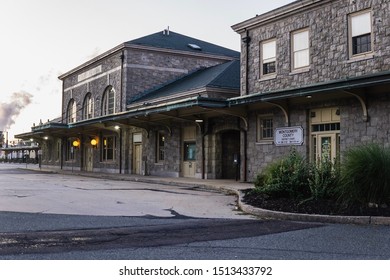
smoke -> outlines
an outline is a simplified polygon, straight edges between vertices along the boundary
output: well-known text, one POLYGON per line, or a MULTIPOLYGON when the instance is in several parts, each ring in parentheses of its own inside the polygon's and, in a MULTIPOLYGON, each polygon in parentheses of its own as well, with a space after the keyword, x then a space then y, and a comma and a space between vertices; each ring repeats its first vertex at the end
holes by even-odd
POLYGON ((13 93, 10 99, 10 103, 6 103, 0 102, 0 130, 6 130, 10 128, 15 122, 15 120, 19 115, 24 108, 31 103, 32 99, 33 96, 29 93, 23 91, 21 92, 17 92, 13 93))

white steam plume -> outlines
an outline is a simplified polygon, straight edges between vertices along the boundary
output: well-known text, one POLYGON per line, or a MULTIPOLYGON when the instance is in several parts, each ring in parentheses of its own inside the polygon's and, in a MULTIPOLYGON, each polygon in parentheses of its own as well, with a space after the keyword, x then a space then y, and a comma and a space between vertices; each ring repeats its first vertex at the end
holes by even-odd
POLYGON ((6 130, 10 128, 15 122, 15 120, 20 113, 25 107, 31 103, 32 99, 32 94, 23 91, 21 92, 16 92, 12 94, 11 99, 9 103, 0 102, 0 130, 6 130))

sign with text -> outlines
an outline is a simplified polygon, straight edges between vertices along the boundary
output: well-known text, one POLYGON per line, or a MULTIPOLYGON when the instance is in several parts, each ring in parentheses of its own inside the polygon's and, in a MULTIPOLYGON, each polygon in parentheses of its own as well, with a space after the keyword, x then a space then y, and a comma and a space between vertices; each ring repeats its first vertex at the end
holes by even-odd
POLYGON ((303 143, 303 128, 300 126, 296 126, 292 127, 275 128, 274 141, 276 146, 302 145, 303 143))

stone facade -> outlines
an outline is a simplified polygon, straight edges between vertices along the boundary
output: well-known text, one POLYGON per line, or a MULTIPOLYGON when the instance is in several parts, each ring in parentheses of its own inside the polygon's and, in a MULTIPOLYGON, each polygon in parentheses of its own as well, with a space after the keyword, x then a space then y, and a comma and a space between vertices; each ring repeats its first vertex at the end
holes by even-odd
POLYGON ((306 86, 314 84, 360 76, 367 74, 389 70, 390 60, 390 19, 389 15, 390 3, 383 0, 329 1, 312 1, 317 2, 287 17, 273 18, 262 23, 259 15, 259 26, 248 29, 248 33, 241 33, 242 38, 250 36, 249 48, 244 41, 241 48, 242 52, 241 62, 242 76, 241 94, 266 92, 306 86), (348 49, 348 25, 348 15, 367 9, 372 10, 372 29, 373 53, 368 57, 356 59, 350 57, 348 49), (292 70, 291 45, 291 32, 308 27, 309 32, 310 52, 310 67, 303 72, 292 70), (260 76, 260 43, 272 38, 276 38, 276 63, 276 78, 265 80, 260 76), (246 91, 246 82, 249 87, 246 91), (245 81, 248 75, 248 82, 245 81), (244 70, 248 67, 249 71, 244 70))
POLYGON ((285 155, 293 148, 313 161, 318 152, 319 141, 332 141, 333 154, 342 155, 348 148, 366 143, 376 142, 388 146, 390 125, 388 116, 390 92, 387 86, 378 82, 378 86, 360 85, 355 88, 339 86, 332 90, 326 89, 344 81, 355 80, 377 74, 385 75, 390 69, 390 32, 389 1, 380 0, 326 1, 298 1, 276 10, 233 26, 234 30, 242 35, 241 64, 241 94, 244 100, 256 94, 258 102, 252 102, 247 116, 249 125, 247 132, 246 170, 242 170, 250 181, 270 163, 285 155), (299 126, 303 128, 303 144, 296 146, 276 146, 274 141, 259 141, 258 137, 259 129, 258 116, 269 115, 273 120, 273 128, 299 126), (349 19, 350 15, 362 11, 371 11, 371 51, 360 56, 352 56, 350 50, 351 23, 349 19), (309 66, 296 70, 292 69, 292 35, 294 31, 305 29, 309 31, 309 66), (271 39, 276 39, 276 71, 274 75, 264 76, 261 71, 261 43, 271 39), (319 124, 312 122, 311 110, 323 110, 318 112, 327 112, 335 107, 339 113, 338 121, 325 120, 319 124), (307 88, 307 93, 299 94, 299 88, 307 88), (263 95, 271 101, 267 103, 260 101, 263 95), (288 96, 287 91, 294 92, 288 96), (288 119, 286 124, 286 114, 288 119))

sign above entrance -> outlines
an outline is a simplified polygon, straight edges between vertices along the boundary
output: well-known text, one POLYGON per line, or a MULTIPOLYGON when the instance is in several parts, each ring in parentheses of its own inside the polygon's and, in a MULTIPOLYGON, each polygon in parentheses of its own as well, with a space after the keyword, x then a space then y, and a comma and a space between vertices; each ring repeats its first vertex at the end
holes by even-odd
POLYGON ((296 126, 292 127, 275 128, 274 141, 276 146, 302 145, 303 143, 303 128, 300 126, 296 126))

